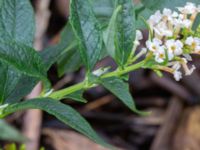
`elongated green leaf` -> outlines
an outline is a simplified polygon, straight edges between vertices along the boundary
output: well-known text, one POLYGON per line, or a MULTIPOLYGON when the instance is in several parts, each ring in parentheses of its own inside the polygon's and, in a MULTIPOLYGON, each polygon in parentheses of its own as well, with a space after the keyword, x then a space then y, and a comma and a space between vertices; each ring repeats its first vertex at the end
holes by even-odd
POLYGON ((1 133, 0 135, 0 139, 3 140, 19 142, 25 142, 26 138, 21 134, 14 128, 8 124, 4 121, 0 119, 0 133, 1 133))
POLYGON ((110 18, 112 15, 112 13, 114 9, 115 0, 91 0, 92 4, 95 14, 98 18, 105 18, 103 17, 110 18))
POLYGON ((67 98, 80 102, 86 103, 87 101, 87 100, 83 98, 83 92, 85 91, 81 90, 74 93, 68 95, 64 97, 67 98))
POLYGON ((57 45, 49 47, 43 51, 40 52, 40 54, 45 63, 46 67, 49 68, 53 63, 57 62, 58 68, 58 72, 59 76, 61 76, 65 73, 67 73, 72 72, 76 70, 82 65, 80 57, 80 54, 78 50, 78 45, 76 41, 70 24, 68 22, 67 24, 64 28, 61 34, 61 40, 57 45))
POLYGON ((66 73, 74 72, 75 71, 79 69, 82 64, 82 63, 79 52, 78 53, 77 49, 72 49, 70 50, 64 55, 60 57, 57 63, 58 69, 58 74, 60 77, 64 75, 66 73))
POLYGON ((198 14, 193 24, 192 28, 195 32, 196 31, 200 24, 200 14, 198 14))
MULTIPOLYGON (((23 145, 20 145, 19 150, 26 150, 26 148, 25 144, 21 144, 23 145)), ((42 149, 43 148, 39 149, 42 150, 42 149)), ((44 148, 43 150, 45 150, 44 148)))
POLYGON ((61 103, 58 101, 46 98, 42 98, 44 99, 36 99, 30 100, 15 104, 12 104, 6 107, 1 111, 2 116, 3 116, 7 115, 16 111, 27 109, 40 109, 45 111, 53 115, 58 119, 71 127, 87 136, 92 140, 104 146, 110 146, 104 142, 96 133, 84 118, 75 110, 69 106, 61 103))
POLYGON ((155 11, 158 10, 162 10, 160 9, 166 8, 175 9, 176 7, 180 7, 185 5, 188 2, 192 2, 196 4, 200 4, 200 1, 198 0, 141 0, 144 5, 148 8, 155 11))
MULTIPOLYGON (((23 43, 27 45, 32 46, 32 45, 34 38, 35 26, 34 15, 32 7, 29 0, 0 0, 0 40, 7 41, 14 40, 23 43)), ((26 84, 22 80, 22 79, 29 78, 31 78, 21 74, 9 65, 3 62, 1 62, 0 73, 1 71, 0 82, 1 80, 0 91, 0 98, 2 102, 5 101, 6 103, 11 100, 7 97, 12 97, 12 101, 18 100, 20 93, 22 94, 24 90, 27 91, 27 89, 31 89, 26 87, 32 84, 30 82, 26 84), (24 86, 24 88, 20 88, 16 85, 20 84, 24 86), (7 98, 9 99, 7 102, 7 98), (16 82, 19 81, 19 83, 16 82), (15 93, 15 95, 12 94, 15 93)), ((20 96, 20 98, 27 94, 27 92, 26 91, 25 94, 20 96)))
POLYGON ((146 20, 148 20, 151 14, 152 15, 154 12, 148 8, 146 8, 142 3, 138 5, 134 5, 134 9, 136 16, 136 28, 139 29, 146 29, 147 27, 143 19, 142 18, 144 18, 146 20))
POLYGON ((20 79, 19 80, 19 81, 14 88, 14 89, 5 100, 4 104, 5 103, 8 104, 18 102, 25 96, 28 95, 37 83, 39 80, 40 79, 31 77, 23 75, 22 75, 20 79))
POLYGON ((81 59, 80 54, 78 50, 78 44, 75 38, 75 36, 72 30, 71 24, 69 23, 67 23, 67 24, 63 31, 61 35, 61 43, 67 43, 67 45, 65 49, 62 53, 60 57, 59 57, 57 62, 58 70, 58 75, 61 76, 65 73, 73 72, 77 70, 83 65, 81 59))
MULTIPOLYGON (((39 53, 41 57, 45 64, 46 70, 48 70, 51 66, 53 64, 57 61, 59 60, 62 55, 68 55, 68 49, 70 52, 70 43, 74 38, 73 32, 72 32, 70 24, 67 24, 61 34, 61 41, 57 45, 49 47, 39 53)), ((9 96, 6 100, 5 102, 8 103, 18 102, 21 98, 29 93, 34 87, 38 81, 38 80, 39 79, 25 76, 22 76, 16 87, 16 88, 9 96)))
MULTIPOLYGON (((24 45, 25 44, 20 44, 13 41, 7 42, 0 41, 0 60, 1 60, 5 63, 11 66, 16 69, 14 71, 18 70, 18 72, 20 72, 31 77, 35 77, 41 79, 45 84, 47 88, 49 85, 49 83, 46 77, 46 70, 40 57, 37 52, 33 49, 29 47, 24 45)), ((22 77, 24 77, 23 75, 22 77)))
POLYGON ((0 15, 0 39, 4 39, 5 41, 7 40, 14 39, 17 41, 19 41, 29 45, 30 46, 32 45, 34 37, 35 28, 34 15, 32 7, 29 0, 1 0, 0 15))
POLYGON ((65 49, 67 47, 60 44, 59 44, 57 45, 56 45, 48 47, 39 53, 41 57, 44 61, 43 61, 47 69, 48 67, 48 70, 51 66, 52 65, 58 60, 61 55, 61 54, 65 49))
POLYGON ((102 39, 101 35, 100 26, 94 14, 90 3, 89 0, 71 0, 70 7, 70 14, 71 14, 70 18, 70 22, 73 28, 75 34, 79 43, 79 49, 81 57, 84 63, 88 70, 91 70, 99 59, 102 49, 102 39))
POLYGON ((121 8, 121 6, 118 6, 115 10, 111 18, 108 26, 106 30, 104 31, 103 36, 104 42, 107 49, 109 55, 115 59, 115 53, 116 53, 115 49, 115 45, 114 41, 115 37, 116 26, 116 22, 117 16, 121 8))
POLYGON ((6 64, 2 62, 0 62, 0 83, 1 81, 0 88, 0 103, 1 105, 4 101, 14 89, 18 82, 20 78, 20 74, 12 69, 6 64))
POLYGON ((15 143, 11 143, 13 144, 9 144, 5 145, 5 149, 3 150, 17 150, 17 147, 15 143))
MULTIPOLYGON (((78 51, 77 42, 75 42, 75 37, 70 24, 68 22, 61 34, 61 40, 58 45, 53 46, 49 47, 44 50, 40 52, 41 56, 43 59, 47 67, 47 68, 57 61, 58 66, 58 70, 59 76, 61 76, 65 73, 76 71, 82 64, 82 62, 80 59, 80 55, 78 51)), ((109 19, 112 14, 112 12, 114 8, 114 0, 103 0, 105 1, 99 0, 92 0, 92 5, 94 9, 95 15, 99 19, 108 22, 109 19)))
POLYGON ((132 97, 129 91, 128 83, 126 83, 120 79, 116 77, 112 77, 112 78, 101 79, 100 82, 101 85, 105 87, 105 88, 111 92, 116 96, 129 108, 133 111, 139 114, 143 115, 147 115, 149 113, 139 111, 136 107, 132 97))
POLYGON ((115 42, 116 46, 116 60, 119 65, 123 67, 127 62, 133 46, 133 42, 135 38, 135 28, 136 30, 135 21, 135 17, 133 5, 133 1, 131 0, 117 0, 116 2, 116 6, 117 6, 121 5, 122 9, 120 11, 118 17, 117 15, 116 30, 115 42))
POLYGON ((35 50, 30 47, 26 46, 22 44, 19 44, 13 41, 8 42, 4 42, 0 41, 0 58, 1 60, 17 69, 23 73, 30 76, 37 77, 42 79, 46 78, 46 73, 45 68, 43 64, 41 59, 35 50))
POLYGON ((44 60, 45 66, 49 69, 51 65, 58 61, 61 56, 66 55, 67 55, 67 52, 77 46, 79 44, 77 44, 72 41, 75 41, 75 37, 70 24, 68 23, 67 23, 64 28, 62 32, 61 33, 61 39, 57 45, 51 46, 47 48, 40 52, 40 54, 43 60, 44 60))

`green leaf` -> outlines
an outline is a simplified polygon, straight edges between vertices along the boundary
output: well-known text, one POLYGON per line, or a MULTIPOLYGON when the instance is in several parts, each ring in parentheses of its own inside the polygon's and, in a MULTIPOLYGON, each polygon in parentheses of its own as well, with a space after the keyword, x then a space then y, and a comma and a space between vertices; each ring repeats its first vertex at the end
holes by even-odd
POLYGON ((200 24, 200 13, 198 13, 196 18, 193 24, 192 28, 195 32, 200 24))
POLYGON ((2 7, 3 1, 0 1, 0 9, 2 7))
MULTIPOLYGON (((32 46, 32 45, 34 38, 35 27, 34 14, 31 4, 29 0, 1 0, 0 3, 0 39, 6 41, 14 40, 23 43, 27 45, 32 46)), ((32 85, 29 81, 26 85, 23 81, 23 80, 31 77, 25 77, 27 76, 21 74, 10 66, 11 65, 6 64, 2 61, 0 69, 1 75, 0 79, 1 83, 0 88, 0 102, 5 101, 6 103, 12 101, 18 100, 19 96, 21 98, 25 95, 27 94, 27 89, 31 90, 28 86, 32 85), (23 85, 23 88, 19 88, 18 85, 19 84, 23 85), (25 91, 24 95, 20 95, 25 91), (9 98, 11 96, 12 100, 9 98), (14 95, 11 93, 15 93, 14 95), (18 83, 16 82, 19 81, 18 83)))
POLYGON ((145 18, 145 21, 149 19, 150 15, 154 14, 153 13, 153 11, 148 8, 145 8, 143 4, 138 4, 140 5, 135 5, 134 9, 136 16, 136 28, 139 29, 144 29, 148 28, 145 22, 144 21, 145 18))
POLYGON ((23 135, 18 132, 20 131, 18 131, 14 128, 8 124, 3 120, 0 119, 0 134, 1 132, 0 137, 1 141, 2 140, 20 142, 25 142, 26 140, 26 139, 23 135))
POLYGON ((4 39, 4 41, 12 39, 14 39, 17 41, 22 42, 29 45, 31 47, 34 39, 35 27, 34 15, 32 7, 29 0, 1 0, 0 15, 0 39, 4 39))
MULTIPOLYGON (((40 54, 45 63, 48 69, 53 63, 57 62, 58 68, 58 72, 59 76, 61 76, 65 73, 67 73, 75 71, 82 65, 82 62, 80 58, 80 54, 78 50, 78 44, 77 42, 70 23, 67 23, 64 28, 61 34, 61 40, 58 45, 52 46, 51 46, 40 52, 40 54)), ((106 23, 109 22, 110 17, 114 8, 114 0, 103 0, 103 3, 102 0, 92 0, 92 5, 94 9, 95 16, 99 19, 106 23)))
POLYGON ((75 71, 81 67, 82 63, 80 58, 80 54, 78 50, 78 45, 75 39, 74 32, 73 34, 71 26, 68 22, 61 33, 61 40, 57 45, 51 46, 40 52, 40 54, 43 60, 44 60, 45 66, 49 69, 50 66, 56 62, 57 62, 58 68, 58 72, 59 76, 61 76, 65 73, 67 73, 75 71))
POLYGON ((114 8, 115 0, 91 0, 95 15, 99 18, 110 18, 112 15, 114 8))
POLYGON ((91 70, 99 59, 102 49, 102 42, 101 31, 100 26, 95 16, 90 3, 89 0, 71 0, 70 7, 70 14, 71 14, 70 18, 70 22, 72 26, 77 39, 79 43, 79 49, 82 60, 84 64, 88 70, 91 70))
POLYGON ((60 77, 64 75, 66 73, 74 72, 75 71, 79 69, 82 64, 82 63, 79 52, 78 53, 77 49, 72 49, 70 50, 64 55, 60 57, 57 63, 58 69, 58 74, 60 77))
POLYGON ((109 148, 109 145, 102 140, 96 133, 84 118, 75 110, 69 106, 61 103, 62 102, 57 101, 47 98, 42 98, 40 99, 35 99, 29 100, 22 102, 14 104, 12 104, 2 109, 1 117, 20 110, 31 109, 40 109, 45 111, 53 115, 58 119, 64 123, 68 125, 74 129, 80 132, 88 137, 92 140, 104 146, 108 146, 109 148))
POLYGON ((116 6, 117 6, 121 5, 122 9, 120 11, 118 17, 117 15, 116 30, 115 40, 116 50, 116 59, 115 59, 119 66, 120 65, 122 67, 127 63, 129 56, 132 50, 133 44, 133 42, 135 38, 135 32, 136 28, 135 23, 135 16, 133 6, 133 1, 131 0, 117 0, 116 2, 116 6))
POLYGON ((26 148, 25 144, 24 144, 20 145, 20 146, 19 150, 26 150, 26 148))
POLYGON ((1 80, 0 89, 0 104, 4 104, 3 103, 5 100, 14 89, 16 86, 20 78, 20 74, 19 73, 15 71, 10 67, 6 64, 2 62, 0 62, 0 82, 1 80))
POLYGON ((118 6, 113 13, 113 14, 110 20, 109 24, 107 28, 103 33, 103 37, 105 45, 109 55, 114 58, 115 58, 115 45, 114 41, 115 37, 116 23, 117 16, 119 12, 122 7, 120 6, 118 6))
POLYGON ((30 47, 26 46, 27 45, 17 43, 13 41, 5 42, 0 41, 0 60, 12 66, 21 72, 29 76, 36 77, 37 77, 43 80, 43 82, 46 78, 46 71, 44 66, 40 57, 36 51, 30 47))
POLYGON ((48 47, 42 51, 40 52, 39 53, 47 69, 46 70, 50 68, 59 58, 64 50, 65 50, 66 46, 64 46, 60 44, 59 44, 57 45, 56 45, 48 47))
POLYGON ((149 8, 149 9, 154 11, 159 10, 161 10, 165 8, 176 9, 176 7, 180 7, 184 6, 187 2, 192 2, 196 4, 200 4, 200 1, 198 0, 141 0, 141 1, 145 6, 145 7, 149 8))
POLYGON ((105 88, 111 92, 116 96, 130 109, 134 112, 139 114, 141 115, 145 115, 149 114, 146 112, 142 112, 137 109, 134 102, 132 97, 129 91, 128 83, 126 83, 120 79, 116 77, 111 77, 113 78, 108 78, 102 79, 100 80, 100 84, 105 87, 105 88))
MULTIPOLYGON (((60 59, 63 55, 66 56, 68 55, 68 51, 71 51, 71 47, 72 48, 70 43, 73 38, 74 40, 74 36, 71 27, 72 26, 68 23, 63 30, 61 34, 61 40, 57 45, 49 47, 39 53, 45 65, 46 70, 48 70, 51 66, 53 64, 60 59)), ((22 76, 15 89, 9 96, 5 101, 7 103, 12 103, 17 102, 31 91, 39 80, 36 78, 29 77, 25 76, 22 76)), ((67 63, 67 60, 66 61, 67 63)))
POLYGON ((82 96, 84 91, 82 90, 75 92, 64 97, 66 98, 74 100, 80 102, 86 103, 88 101, 84 99, 83 96, 82 96))
POLYGON ((49 69, 53 63, 54 64, 57 60, 58 61, 61 56, 66 55, 67 55, 66 53, 70 50, 77 46, 78 44, 72 41, 75 41, 75 37, 73 32, 72 31, 71 25, 68 23, 67 23, 64 28, 62 32, 61 33, 61 39, 59 43, 57 45, 51 46, 47 48, 40 52, 40 54, 42 58, 43 61, 44 59, 45 66, 49 69))
POLYGON ((7 104, 18 102, 25 96, 28 95, 35 86, 39 80, 38 78, 29 77, 29 76, 22 75, 17 84, 14 88, 14 89, 7 98, 6 98, 4 103, 7 104))
POLYGON ((8 144, 5 146, 5 150, 17 150, 17 147, 15 143, 11 143, 13 144, 8 144))

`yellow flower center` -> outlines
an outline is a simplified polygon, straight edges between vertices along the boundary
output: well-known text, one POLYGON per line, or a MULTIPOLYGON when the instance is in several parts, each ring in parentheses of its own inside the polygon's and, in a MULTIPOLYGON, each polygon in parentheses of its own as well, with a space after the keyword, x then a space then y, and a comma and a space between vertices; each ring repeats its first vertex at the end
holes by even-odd
POLYGON ((176 50, 176 46, 172 45, 174 46, 171 46, 171 50, 174 51, 176 50))
POLYGON ((159 57, 163 59, 164 58, 164 54, 159 54, 159 57))
POLYGON ((154 45, 153 44, 152 48, 155 52, 156 49, 156 46, 154 45))
POLYGON ((196 42, 193 42, 191 45, 192 49, 195 49, 196 47, 196 42))

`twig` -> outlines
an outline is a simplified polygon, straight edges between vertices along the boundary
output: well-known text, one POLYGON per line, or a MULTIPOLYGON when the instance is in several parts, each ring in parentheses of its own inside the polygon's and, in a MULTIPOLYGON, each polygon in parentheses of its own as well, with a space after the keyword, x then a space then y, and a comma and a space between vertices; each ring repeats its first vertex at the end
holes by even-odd
POLYGON ((191 103, 193 99, 193 96, 189 93, 187 89, 186 89, 182 86, 178 84, 175 83, 175 82, 168 78, 160 78, 155 75, 156 74, 151 74, 151 79, 157 84, 168 91, 169 91, 175 95, 179 97, 189 103, 191 103))
POLYGON ((200 83, 199 85, 200 79, 200 78, 199 74, 195 71, 191 76, 188 76, 183 79, 183 83, 188 87, 191 89, 192 89, 193 92, 198 95, 199 98, 200 96, 200 89, 199 91, 200 87, 200 83))
MULTIPOLYGON (((39 110, 27 110, 25 114, 23 119, 23 133, 29 140, 30 141, 26 142, 26 148, 29 150, 37 150, 39 146, 40 134, 40 129, 42 122, 42 112, 39 110)), ((42 86, 40 82, 34 89, 31 93, 31 94, 27 96, 28 100, 29 98, 33 98, 40 94, 41 90, 42 90, 41 88, 42 86)))
POLYGON ((92 102, 91 102, 85 106, 83 111, 86 112, 84 111, 88 112, 86 111, 91 111, 100 107, 101 107, 106 104, 110 103, 115 97, 112 95, 109 95, 105 96, 96 100, 92 102))
POLYGON ((179 99, 174 97, 170 102, 166 113, 165 120, 163 124, 160 128, 155 138, 151 147, 151 150, 170 150, 170 140, 172 136, 174 129, 175 131, 175 126, 179 120, 182 112, 183 110, 183 105, 179 99))
POLYGON ((64 129, 46 128, 42 130, 43 135, 47 136, 48 142, 47 140, 48 145, 50 145, 55 150, 87 150, 89 149, 94 150, 108 150, 108 149, 101 146, 91 141, 82 135, 73 131, 66 130, 64 129))
POLYGON ((173 148, 170 150, 199 150, 200 145, 199 144, 200 138, 199 134, 200 128, 200 121, 199 123, 200 117, 200 107, 198 106, 194 106, 196 107, 190 107, 185 109, 181 118, 181 121, 176 125, 177 127, 177 129, 173 138, 173 144, 172 142, 173 148))
POLYGON ((43 38, 48 26, 50 15, 50 10, 49 12, 48 8, 50 4, 50 0, 36 0, 36 30, 34 46, 38 51, 41 51, 43 48, 43 38))
POLYGON ((53 86, 54 91, 55 90, 58 90, 62 88, 64 86, 71 81, 72 81, 73 77, 73 74, 70 74, 66 75, 53 86))
MULTIPOLYGON (((39 110, 30 110, 28 111, 27 111, 24 117, 23 130, 24 135, 29 138, 29 140, 26 144, 26 149, 29 150, 35 150, 39 149, 40 131, 41 126, 42 122, 42 112, 39 110)), ((48 9, 50 2, 50 0, 37 0, 36 3, 36 32, 34 46, 38 51, 43 49, 43 37, 46 31, 48 25, 50 14, 49 10, 48 9)), ((41 93, 42 89, 42 85, 40 82, 34 89, 31 93, 31 94, 27 96, 27 99, 34 98, 38 96, 41 93)))

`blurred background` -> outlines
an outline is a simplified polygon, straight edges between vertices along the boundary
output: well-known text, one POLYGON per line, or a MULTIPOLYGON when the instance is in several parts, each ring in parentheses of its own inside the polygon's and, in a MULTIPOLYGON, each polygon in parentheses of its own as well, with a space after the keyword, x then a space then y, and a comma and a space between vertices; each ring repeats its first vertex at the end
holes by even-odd
MULTIPOLYGON (((164 78, 160 78, 153 72, 149 70, 139 70, 130 74, 130 88, 136 104, 139 109, 153 112, 150 116, 144 117, 136 115, 130 111, 110 93, 101 87, 94 88, 84 93, 84 97, 88 100, 88 104, 82 104, 71 101, 66 101, 80 112, 91 124, 98 133, 108 142, 116 146, 117 149, 126 150, 200 150, 200 108, 199 104, 200 100, 200 56, 194 56, 193 59, 197 69, 191 76, 185 77, 180 82, 176 82, 170 74, 164 74, 164 78)), ((106 150, 106 149, 94 143, 82 135, 69 128, 64 124, 60 122, 55 118, 47 114, 40 111, 29 111, 25 112, 18 112, 6 118, 6 122, 18 129, 22 134, 31 140, 27 143, 27 150, 36 150, 43 146, 47 150, 106 150)), ((36 33, 35 48, 42 49, 57 44, 60 38, 60 33, 68 20, 69 12, 69 0, 31 0, 36 13, 36 33)), ((59 89, 81 81, 84 77, 84 69, 80 68, 74 72, 70 72, 69 66, 65 66, 65 58, 61 58, 61 61, 52 66, 48 74, 54 88, 59 89)), ((114 63, 110 58, 106 58, 96 66, 110 66, 115 67, 114 63)), ((0 141, 2 147, 9 143, 13 143, 13 141, 0 141)), ((69 61, 80 61, 79 58, 73 58, 69 61)), ((147 33, 143 31, 145 37, 147 33)), ((71 65, 74 67, 80 67, 71 65)))

